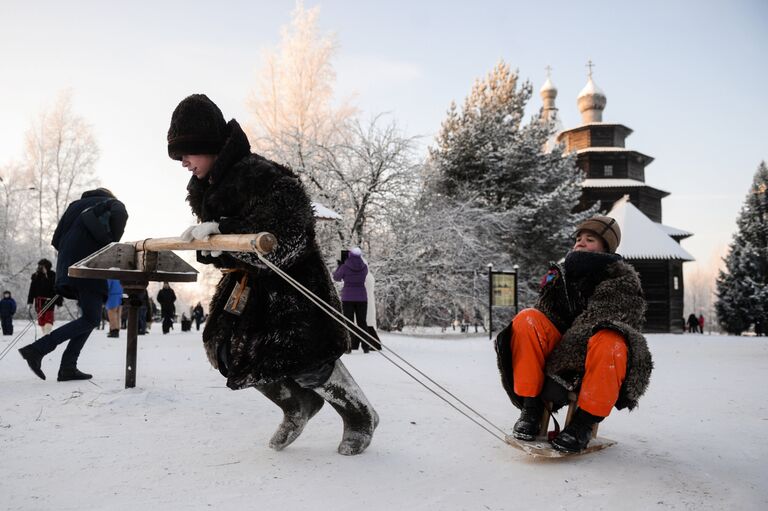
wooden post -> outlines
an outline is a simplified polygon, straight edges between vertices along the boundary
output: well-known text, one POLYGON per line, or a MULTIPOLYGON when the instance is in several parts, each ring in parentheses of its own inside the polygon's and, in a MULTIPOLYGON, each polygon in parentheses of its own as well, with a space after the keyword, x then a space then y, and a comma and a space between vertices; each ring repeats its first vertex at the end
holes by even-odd
POLYGON ((257 252, 264 254, 271 252, 277 244, 276 238, 271 233, 259 233, 255 234, 229 235, 211 235, 208 240, 194 240, 186 242, 177 237, 171 238, 150 238, 132 243, 137 251, 199 250, 218 251, 257 252))
POLYGON ((123 282, 123 287, 129 294, 128 303, 127 333, 126 356, 125 379, 125 388, 135 388, 136 382, 137 346, 139 313, 141 302, 141 294, 146 288, 149 283, 123 282))

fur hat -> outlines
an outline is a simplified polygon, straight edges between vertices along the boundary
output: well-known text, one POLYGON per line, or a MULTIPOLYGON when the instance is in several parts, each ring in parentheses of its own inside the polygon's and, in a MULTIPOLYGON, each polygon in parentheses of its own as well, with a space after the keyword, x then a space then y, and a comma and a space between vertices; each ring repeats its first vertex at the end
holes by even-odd
POLYGON ((42 258, 44 259, 39 260, 37 264, 46 268, 47 271, 50 271, 52 268, 52 263, 48 259, 42 258))
POLYGON ((617 222, 611 217, 596 215, 584 221, 578 225, 575 234, 576 235, 583 230, 587 230, 595 233, 603 239, 609 253, 614 253, 621 241, 621 231, 617 222))
POLYGON ((193 94, 181 101, 173 112, 167 136, 168 146, 168 154, 172 159, 181 160, 183 155, 196 154, 218 154, 223 146, 226 139, 226 122, 220 109, 205 94, 193 94))

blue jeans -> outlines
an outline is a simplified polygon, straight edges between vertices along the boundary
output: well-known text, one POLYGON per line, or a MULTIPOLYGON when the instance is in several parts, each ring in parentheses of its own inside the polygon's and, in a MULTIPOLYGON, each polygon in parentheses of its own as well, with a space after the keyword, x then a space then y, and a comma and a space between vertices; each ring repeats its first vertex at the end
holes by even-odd
POLYGON ((78 303, 82 313, 80 317, 54 330, 49 334, 41 338, 32 345, 43 355, 52 352, 60 343, 70 340, 61 358, 60 369, 72 369, 76 368, 79 355, 90 334, 100 323, 101 309, 105 299, 101 294, 88 291, 81 291, 78 303))

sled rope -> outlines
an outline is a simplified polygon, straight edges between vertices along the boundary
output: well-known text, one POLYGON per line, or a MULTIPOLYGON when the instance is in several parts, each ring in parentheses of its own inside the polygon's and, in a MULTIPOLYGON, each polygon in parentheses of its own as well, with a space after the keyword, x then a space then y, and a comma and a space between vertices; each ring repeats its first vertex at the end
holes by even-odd
POLYGON ((16 335, 13 339, 0 353, 0 360, 2 360, 21 338, 38 319, 48 310, 52 307, 54 303, 59 297, 59 295, 55 295, 55 296, 49 299, 46 303, 41 309, 36 318, 31 320, 24 328, 21 332, 16 335))
POLYGON ((257 258, 316 305, 335 321, 339 323, 346 329, 379 354, 415 381, 461 414, 496 438, 506 444, 506 432, 462 400, 406 360, 390 348, 382 344, 380 350, 376 349, 377 340, 360 328, 335 308, 331 306, 285 272, 269 261, 261 254, 256 252, 257 258), (501 436, 484 425, 454 403, 427 385, 401 365, 384 353, 385 349, 405 364, 492 427, 501 433, 501 436))

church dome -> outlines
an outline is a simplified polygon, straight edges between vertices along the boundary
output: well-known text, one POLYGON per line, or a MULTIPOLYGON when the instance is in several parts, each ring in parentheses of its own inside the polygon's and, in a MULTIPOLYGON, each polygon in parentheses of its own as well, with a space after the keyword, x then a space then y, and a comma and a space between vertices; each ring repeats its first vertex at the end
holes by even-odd
POLYGON ((602 113, 607 103, 607 99, 605 94, 594 82, 590 73, 588 81, 577 97, 577 102, 578 108, 582 115, 582 122, 585 124, 595 122, 602 122, 602 113))
POLYGON ((552 83, 548 76, 545 82, 539 91, 542 98, 544 100, 550 99, 554 100, 556 97, 558 92, 556 87, 552 83))

